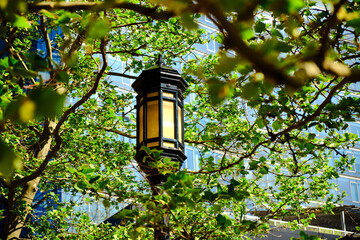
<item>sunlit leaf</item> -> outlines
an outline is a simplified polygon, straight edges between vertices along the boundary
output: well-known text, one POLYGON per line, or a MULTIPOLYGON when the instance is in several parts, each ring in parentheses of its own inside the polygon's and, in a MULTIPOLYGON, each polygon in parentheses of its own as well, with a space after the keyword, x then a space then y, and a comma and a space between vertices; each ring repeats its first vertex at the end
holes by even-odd
POLYGON ((15 15, 15 19, 13 23, 14 26, 20 28, 29 28, 30 26, 29 22, 28 21, 25 17, 17 15, 15 15))
POLYGON ((253 29, 249 28, 245 28, 247 29, 242 30, 240 34, 243 39, 248 40, 254 37, 254 34, 253 29))
POLYGON ((34 102, 32 100, 28 99, 24 99, 21 104, 19 108, 19 117, 21 121, 26 122, 31 120, 34 118, 36 106, 34 102))

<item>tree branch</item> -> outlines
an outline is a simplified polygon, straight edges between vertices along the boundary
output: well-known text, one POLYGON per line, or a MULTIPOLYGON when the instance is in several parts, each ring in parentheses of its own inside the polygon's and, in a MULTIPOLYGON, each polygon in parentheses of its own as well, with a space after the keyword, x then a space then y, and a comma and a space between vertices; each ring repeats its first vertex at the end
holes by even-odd
POLYGON ((73 11, 86 10, 97 11, 101 11, 107 9, 112 9, 117 8, 131 10, 140 14, 151 17, 152 19, 161 20, 166 20, 170 18, 175 16, 175 12, 171 11, 160 10, 159 7, 148 7, 141 5, 134 4, 129 2, 115 2, 110 3, 106 2, 44 2, 28 3, 28 11, 38 11, 43 9, 48 10, 57 10, 61 9, 73 12, 73 11))
POLYGON ((322 111, 325 107, 331 100, 335 93, 342 88, 345 84, 359 81, 360 77, 360 71, 357 70, 352 72, 350 76, 345 78, 332 88, 328 95, 315 112, 307 117, 302 121, 300 121, 284 130, 274 134, 272 138, 268 140, 263 141, 255 145, 251 151, 244 155, 239 157, 240 158, 236 161, 227 165, 211 171, 205 171, 201 170, 197 172, 192 173, 199 174, 205 174, 219 172, 223 170, 228 169, 238 164, 245 159, 250 157, 254 155, 259 147, 263 145, 274 141, 283 135, 288 134, 291 130, 299 129, 320 115, 322 111))
POLYGON ((355 72, 354 70, 350 76, 345 78, 332 88, 328 95, 323 102, 322 102, 314 113, 304 119, 304 120, 300 121, 286 129, 275 134, 273 136, 278 137, 287 133, 295 129, 298 129, 305 125, 316 118, 316 117, 320 115, 322 111, 329 102, 331 102, 332 97, 333 97, 338 90, 342 89, 343 86, 348 83, 355 82, 359 81, 360 77, 360 71, 356 70, 355 72))
POLYGON ((112 27, 112 29, 116 29, 120 28, 127 27, 135 25, 139 25, 149 23, 153 21, 149 20, 148 21, 144 21, 132 23, 125 24, 119 25, 112 27))
POLYGON ((48 34, 47 31, 45 23, 45 18, 42 14, 40 17, 40 29, 42 33, 45 42, 47 53, 47 58, 49 66, 50 72, 50 78, 51 80, 54 76, 53 66, 52 59, 52 51, 51 42, 48 34))
POLYGON ((125 137, 131 138, 135 139, 133 138, 136 138, 136 135, 129 134, 120 130, 115 129, 108 127, 97 127, 98 129, 102 129, 108 132, 110 132, 118 134, 125 137))
POLYGON ((112 72, 108 72, 105 74, 109 75, 123 77, 133 79, 137 79, 137 77, 135 76, 133 76, 121 73, 112 72))
POLYGON ((11 47, 11 42, 13 41, 14 35, 17 30, 17 27, 13 27, 15 28, 12 28, 7 36, 7 38, 5 40, 5 45, 4 49, 0 52, 0 57, 6 53, 8 50, 9 52, 10 45, 11 47))
POLYGON ((325 26, 322 36, 321 41, 320 40, 321 45, 317 56, 320 61, 317 65, 322 66, 323 61, 326 54, 326 52, 329 47, 329 35, 330 31, 334 24, 336 24, 337 18, 337 14, 341 7, 346 1, 347 0, 341 0, 336 4, 334 5, 334 9, 333 14, 329 17, 326 25, 325 26))
POLYGON ((34 179, 40 176, 46 167, 51 158, 55 157, 56 154, 60 148, 62 141, 61 137, 59 135, 60 128, 65 121, 71 113, 75 112, 75 110, 89 99, 96 91, 108 65, 107 58, 105 50, 105 47, 108 41, 102 38, 100 48, 102 52, 103 65, 101 70, 97 75, 93 86, 87 93, 62 115, 57 124, 53 132, 54 137, 56 142, 55 146, 52 149, 41 164, 37 169, 37 170, 32 173, 31 174, 20 179, 13 180, 13 185, 19 185, 25 183, 34 179))
POLYGON ((249 47, 241 37, 237 25, 233 23, 228 21, 228 19, 220 5, 215 2, 211 1, 201 0, 197 0, 203 13, 210 17, 213 15, 218 22, 214 22, 218 27, 225 37, 224 44, 235 50, 238 54, 253 64, 255 69, 263 73, 268 80, 278 85, 286 84, 294 89, 298 89, 302 85, 301 81, 298 81, 294 78, 288 76, 272 62, 267 60, 260 52, 253 49, 249 47))

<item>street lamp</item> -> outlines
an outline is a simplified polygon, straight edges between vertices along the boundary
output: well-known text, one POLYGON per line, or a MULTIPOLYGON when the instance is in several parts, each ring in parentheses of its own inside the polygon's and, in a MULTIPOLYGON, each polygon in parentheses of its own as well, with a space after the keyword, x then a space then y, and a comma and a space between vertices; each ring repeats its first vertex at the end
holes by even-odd
POLYGON ((144 159, 147 155, 140 147, 145 146, 162 150, 161 155, 162 158, 168 157, 173 161, 178 161, 180 167, 186 158, 184 151, 184 114, 183 103, 184 99, 183 92, 187 89, 188 85, 176 70, 166 66, 162 63, 160 55, 156 65, 148 69, 144 70, 132 85, 137 94, 137 102, 136 106, 137 114, 137 139, 135 160, 138 162, 141 170, 145 172, 147 178, 153 186, 159 185, 166 181, 166 176, 159 173, 158 170, 149 166, 149 158, 144 159))

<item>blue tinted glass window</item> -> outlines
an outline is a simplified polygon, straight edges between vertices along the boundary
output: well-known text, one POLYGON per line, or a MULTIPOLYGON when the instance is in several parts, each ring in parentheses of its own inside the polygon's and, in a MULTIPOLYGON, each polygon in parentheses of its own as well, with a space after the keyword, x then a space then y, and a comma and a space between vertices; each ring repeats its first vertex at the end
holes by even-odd
POLYGON ((340 191, 345 191, 347 194, 347 196, 343 198, 343 201, 351 201, 351 197, 349 196, 351 196, 350 183, 349 179, 342 178, 338 178, 340 179, 337 179, 338 188, 342 190, 340 191))
POLYGON ((354 151, 353 154, 354 152, 355 164, 355 170, 359 172, 360 172, 360 152, 358 151, 354 151))
POLYGON ((194 155, 195 156, 194 163, 194 170, 197 170, 199 165, 200 159, 200 155, 199 151, 195 148, 194 155))
POLYGON ((214 42, 212 34, 208 33, 208 36, 207 49, 209 52, 215 53, 216 48, 215 47, 215 40, 214 42))
POLYGON ((358 188, 356 183, 351 183, 351 191, 352 201, 357 202, 359 201, 358 188))
POLYGON ((186 165, 183 167, 185 167, 189 170, 194 170, 194 157, 193 155, 194 151, 192 149, 186 148, 186 157, 187 155, 186 165))

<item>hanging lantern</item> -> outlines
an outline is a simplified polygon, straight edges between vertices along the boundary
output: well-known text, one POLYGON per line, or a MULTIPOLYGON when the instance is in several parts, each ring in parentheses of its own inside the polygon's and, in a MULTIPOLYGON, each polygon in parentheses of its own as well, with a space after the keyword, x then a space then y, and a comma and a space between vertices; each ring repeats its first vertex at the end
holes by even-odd
POLYGON ((159 56, 157 65, 143 71, 132 85, 137 94, 137 102, 136 106, 137 114, 137 144, 136 148, 137 152, 135 158, 141 168, 146 174, 149 180, 156 185, 166 181, 166 176, 162 175, 155 169, 149 167, 149 160, 143 160, 147 155, 141 148, 141 146, 162 150, 161 155, 162 159, 166 157, 178 162, 180 167, 186 158, 184 154, 184 107, 183 103, 184 99, 183 93, 187 89, 188 85, 178 72, 170 67, 164 66, 159 56))

